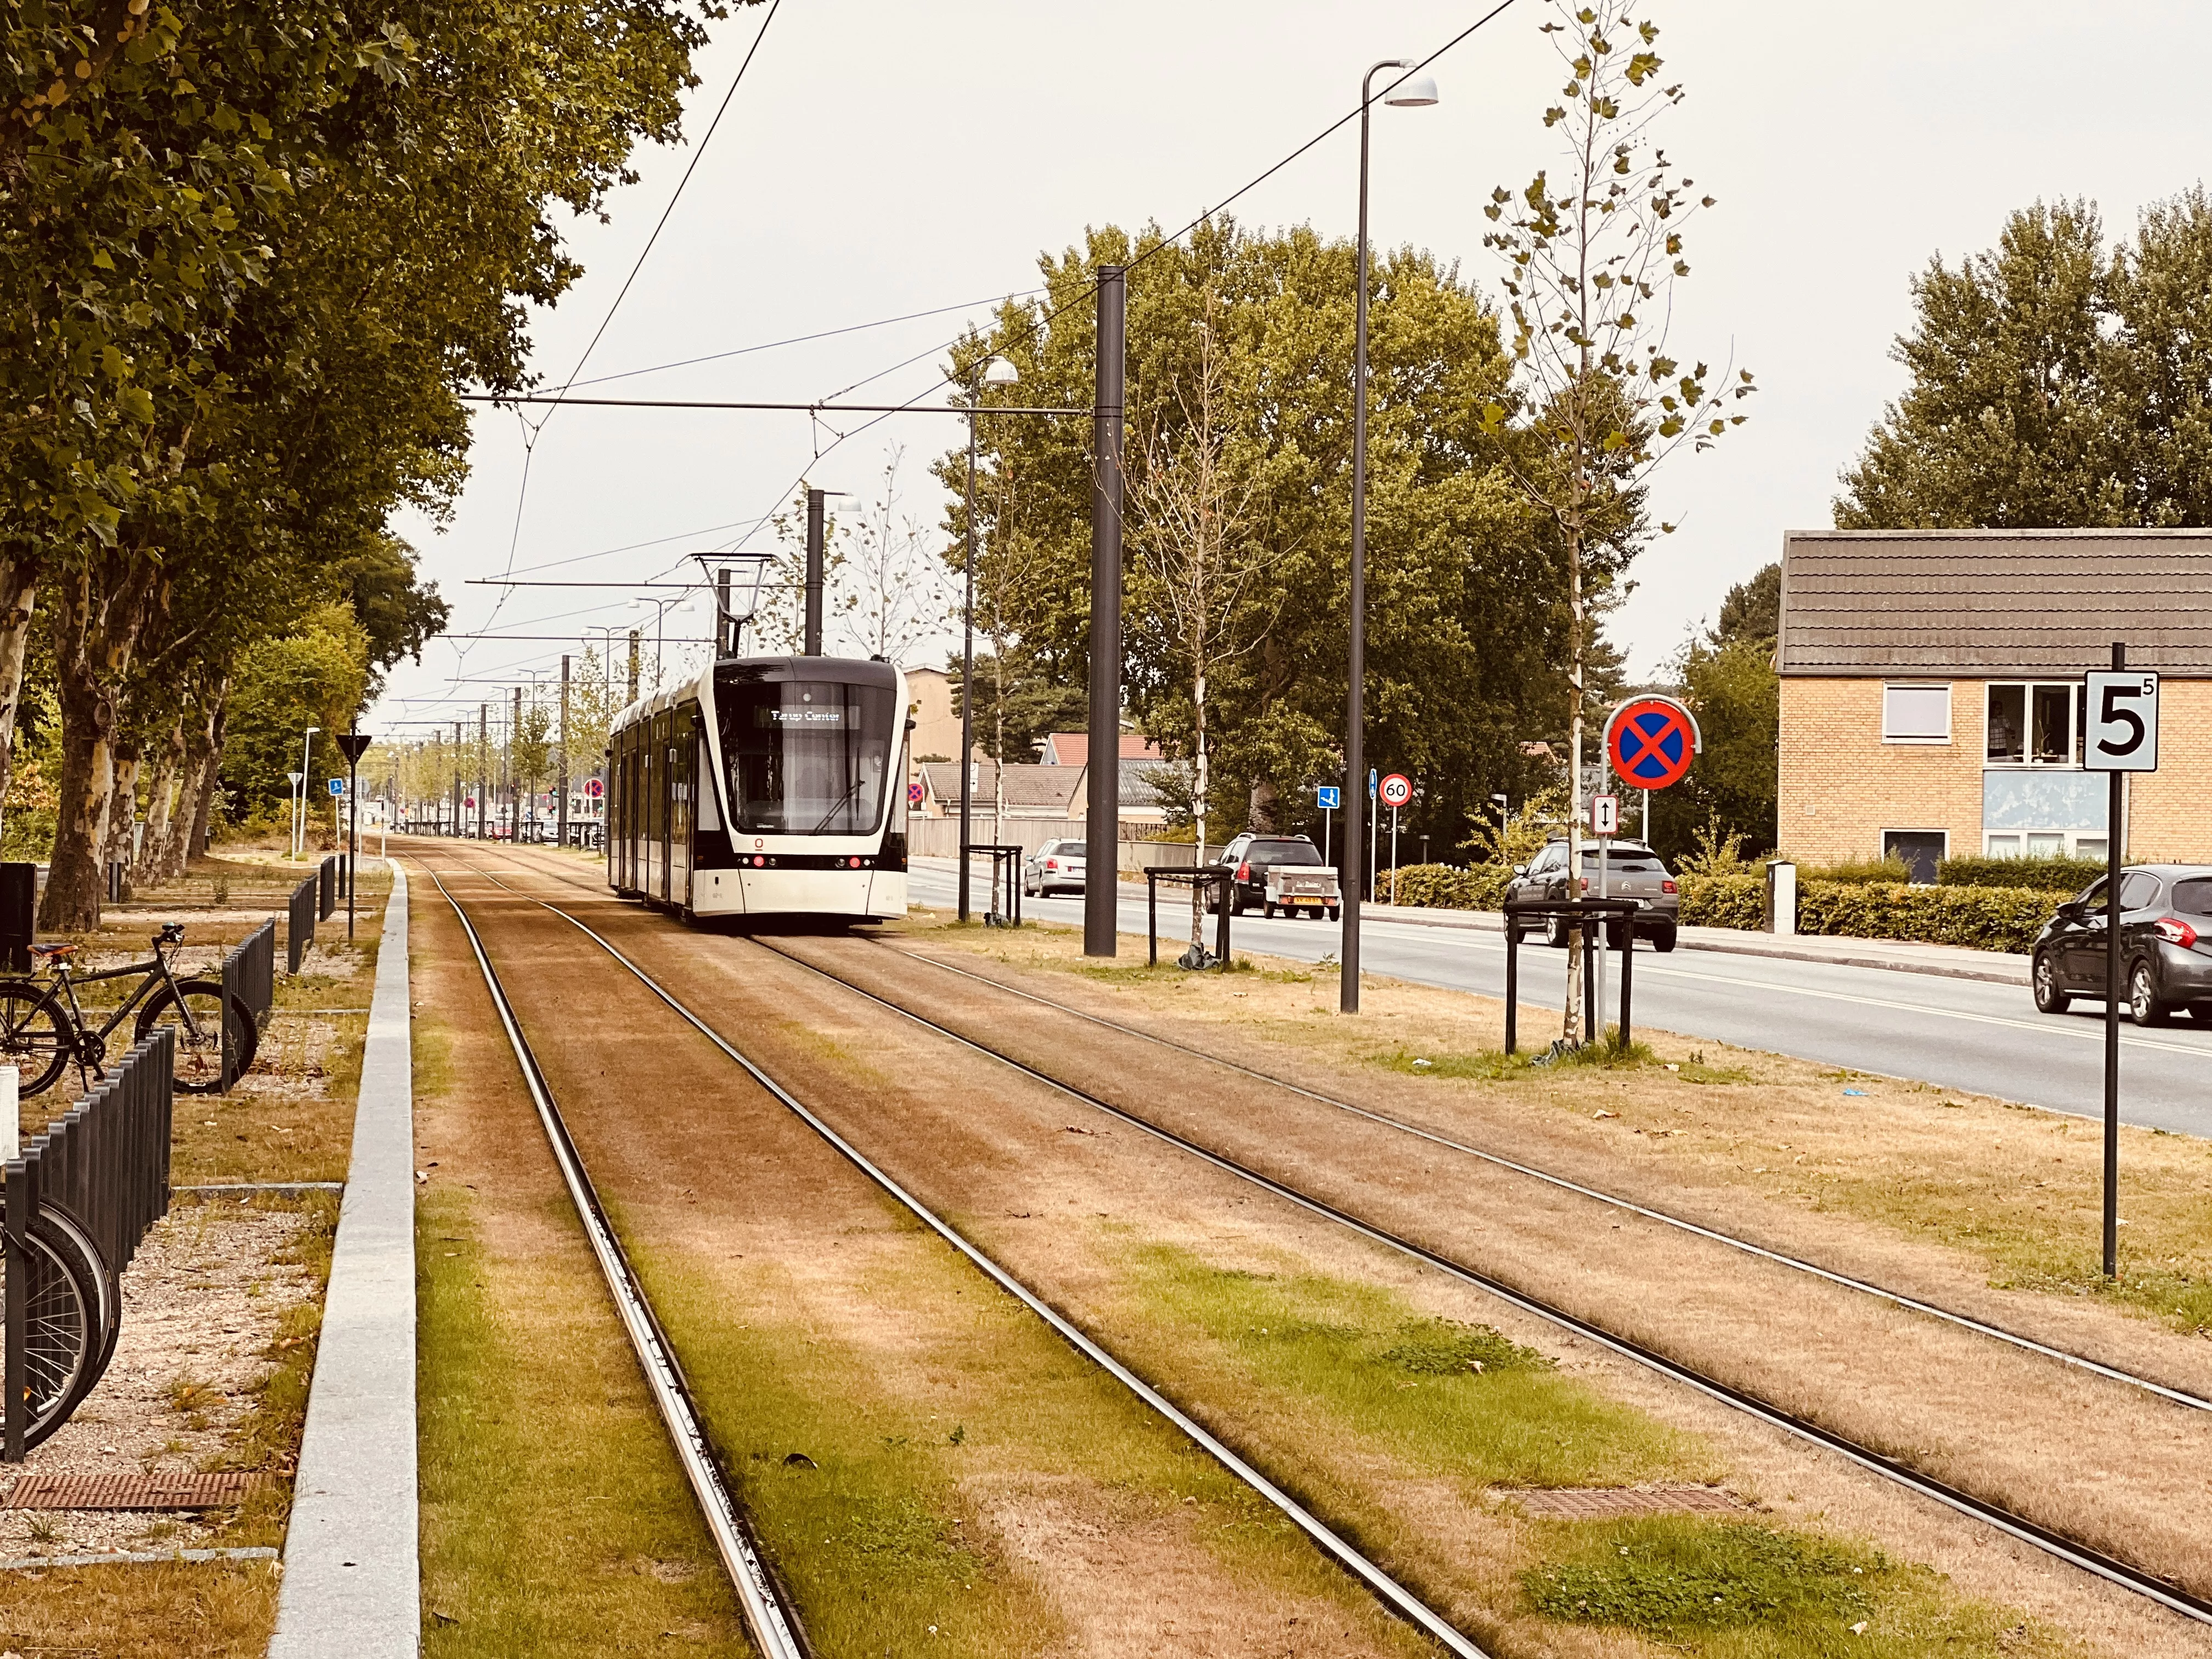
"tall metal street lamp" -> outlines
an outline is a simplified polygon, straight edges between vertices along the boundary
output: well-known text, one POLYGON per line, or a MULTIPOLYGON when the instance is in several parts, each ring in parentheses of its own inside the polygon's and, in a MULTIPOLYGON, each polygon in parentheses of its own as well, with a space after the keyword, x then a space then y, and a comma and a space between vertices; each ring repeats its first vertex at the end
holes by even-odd
MULTIPOLYGON (((1413 68, 1412 60, 1393 59, 1376 63, 1363 78, 1358 185, 1353 450, 1352 497, 1347 729, 1344 800, 1347 817, 1344 858, 1348 878, 1342 882, 1340 1006, 1346 1014, 1359 1012, 1360 936, 1362 889, 1358 851, 1367 805, 1363 726, 1364 653, 1364 535, 1368 388, 1369 246, 1368 228, 1370 130, 1373 78, 1383 70, 1413 68)), ((1420 107, 1437 104, 1439 96, 1432 77, 1406 76, 1385 92, 1382 100, 1395 107, 1420 107)))
POLYGON ((957 915, 963 923, 971 918, 971 878, 969 849, 972 839, 973 751, 974 746, 972 687, 974 669, 973 598, 976 546, 975 486, 977 461, 977 415, 983 387, 1018 385, 1019 371, 1006 359, 994 356, 972 369, 967 423, 969 438, 965 500, 965 551, 963 563, 963 640, 960 770, 960 838, 957 915))
POLYGON ((670 605, 682 602, 672 599, 665 600, 647 596, 635 596, 629 602, 629 610, 641 611, 647 604, 656 608, 656 646, 654 661, 654 689, 657 692, 661 687, 663 671, 663 650, 665 641, 665 612, 670 605))

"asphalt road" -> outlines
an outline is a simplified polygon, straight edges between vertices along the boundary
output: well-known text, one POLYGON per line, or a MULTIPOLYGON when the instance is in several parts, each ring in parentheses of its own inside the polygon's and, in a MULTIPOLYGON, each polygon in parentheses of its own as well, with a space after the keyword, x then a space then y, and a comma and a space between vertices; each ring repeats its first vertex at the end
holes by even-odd
MULTIPOLYGON (((2077 1003, 2066 1016, 2039 1015, 2026 988, 1911 973, 1698 951, 1686 945, 1666 956, 1639 952, 1635 971, 1634 1024, 1892 1076, 1910 1078, 2081 1115, 2102 1116, 2102 1005, 2077 1003)), ((2161 1030, 2122 1026, 2122 1119, 2134 1125, 2212 1137, 2212 1032, 2179 1022, 2161 1030)), ((1502 997, 1506 947, 1499 935, 1372 920, 1363 928, 1365 969, 1422 983, 1502 997)), ((1234 921, 1233 942, 1243 947, 1305 962, 1341 951, 1337 922, 1267 919, 1253 914, 1234 921)), ((1523 1006, 1561 1006, 1565 953, 1524 944, 1520 994, 1523 1006)), ((909 877, 913 899, 945 907, 956 902, 952 868, 916 866, 909 877)), ((1081 898, 1025 899, 1025 915, 1080 925, 1081 898)), ((1124 890, 1119 911, 1121 933, 1141 934, 1146 924, 1144 890, 1124 890)), ((1187 909, 1171 921, 1163 896, 1164 933, 1187 921, 1187 909)), ((1617 971, 1608 976, 1608 1000, 1617 995, 1617 971)), ((1556 1032, 1527 1033, 1540 1042, 1556 1032)), ((1177 952, 1188 932, 1176 932, 1177 952)))

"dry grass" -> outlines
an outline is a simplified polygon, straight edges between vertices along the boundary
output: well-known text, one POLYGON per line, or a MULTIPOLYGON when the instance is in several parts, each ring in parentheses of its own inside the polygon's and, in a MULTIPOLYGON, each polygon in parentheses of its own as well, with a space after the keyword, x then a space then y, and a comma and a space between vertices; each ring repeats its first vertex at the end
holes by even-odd
POLYGON ((102 1659, 260 1659, 274 1628, 278 1576, 272 1561, 217 1564, 141 1565, 61 1569, 11 1573, 0 1600, 0 1646, 33 1655, 95 1656, 102 1659))
MULTIPOLYGON (((1521 1122, 1546 1127, 1647 1179, 1692 1188, 1723 1200, 1733 1190, 1811 1214, 1844 1214, 1974 1259, 1993 1285, 2107 1301, 2185 1333, 2212 1338, 2212 1146, 2158 1131, 2123 1128, 2123 1276, 2111 1285, 2100 1273, 2100 1129, 2092 1124, 2001 1101, 1639 1029, 1654 1060, 1629 1068, 1527 1068, 1503 1057, 1503 1006, 1488 999, 1376 978, 1364 987, 1361 1016, 1340 1015, 1334 972, 1253 957, 1264 971, 1226 976, 1086 963, 1072 931, 1043 927, 993 933, 908 921, 902 932, 1015 967, 1067 975, 1134 1005, 1259 1051, 1260 1062, 1404 1077, 1392 1107, 1425 1121, 1495 1133, 1521 1122)), ((1540 1030, 1539 1011, 1523 1010, 1523 1031, 1540 1030)))

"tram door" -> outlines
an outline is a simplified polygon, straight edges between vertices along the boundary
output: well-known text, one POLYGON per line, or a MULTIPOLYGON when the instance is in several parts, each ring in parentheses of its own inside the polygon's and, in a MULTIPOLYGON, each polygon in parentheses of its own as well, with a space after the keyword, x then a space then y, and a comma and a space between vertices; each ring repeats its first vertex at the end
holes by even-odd
POLYGON ((669 876, 666 895, 672 904, 688 909, 691 903, 691 873, 694 815, 694 760, 696 753, 696 721, 689 708, 672 713, 666 754, 671 778, 668 842, 669 876))

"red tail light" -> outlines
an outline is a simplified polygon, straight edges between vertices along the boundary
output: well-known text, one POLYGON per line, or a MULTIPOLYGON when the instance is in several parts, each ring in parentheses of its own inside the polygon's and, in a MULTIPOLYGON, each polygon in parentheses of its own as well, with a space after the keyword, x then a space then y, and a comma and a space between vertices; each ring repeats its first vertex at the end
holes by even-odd
POLYGON ((1678 887, 1675 881, 1670 878, 1662 880, 1662 890, 1663 894, 1671 895, 1678 894, 1678 887))
POLYGON ((1056 871, 1059 867, 1058 859, 1047 859, 1043 867, 1048 871, 1056 871))
POLYGON ((2198 936, 2196 931, 2189 923, 2176 917, 2166 917, 2156 921, 2152 926, 2162 939, 2185 947, 2192 947, 2197 943, 2198 936))
POLYGON ((1240 883, 1249 883, 1251 878, 1251 866, 1248 861, 1240 864, 1235 878, 1240 883))

